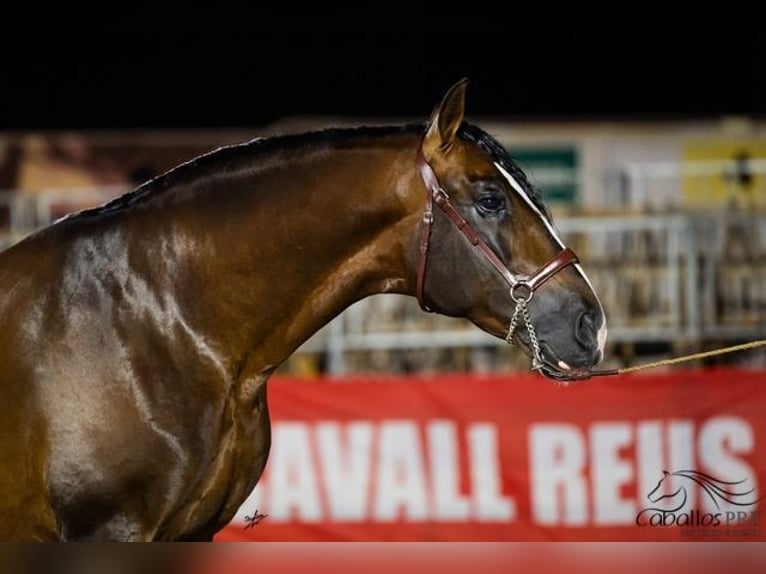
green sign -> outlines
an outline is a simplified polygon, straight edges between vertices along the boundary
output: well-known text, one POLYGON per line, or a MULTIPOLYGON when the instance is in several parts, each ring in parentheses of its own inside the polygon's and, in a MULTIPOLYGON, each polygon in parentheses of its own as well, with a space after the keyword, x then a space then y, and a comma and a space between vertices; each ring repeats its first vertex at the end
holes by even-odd
POLYGON ((546 202, 573 205, 578 201, 579 174, 578 158, 575 147, 542 147, 538 148, 520 147, 506 147, 514 160, 526 174, 529 180, 538 190, 546 202))

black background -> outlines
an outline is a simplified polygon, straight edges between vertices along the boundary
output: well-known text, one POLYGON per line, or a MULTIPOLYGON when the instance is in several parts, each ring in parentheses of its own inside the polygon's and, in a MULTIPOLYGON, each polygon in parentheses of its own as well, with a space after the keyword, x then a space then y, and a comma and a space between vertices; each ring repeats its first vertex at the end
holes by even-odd
POLYGON ((765 44, 756 28, 747 24, 758 16, 739 15, 731 21, 714 14, 705 21, 667 21, 651 14, 638 20, 631 12, 640 6, 625 6, 623 16, 564 14, 552 6, 535 15, 485 14, 481 25, 466 7, 440 21, 428 15, 397 15, 393 6, 384 14, 380 5, 371 4, 366 10, 301 12, 300 6, 287 6, 283 14, 235 10, 227 6, 188 7, 174 14, 126 13, 117 5, 113 14, 61 15, 46 13, 46 18, 4 20, 0 37, 0 130, 252 127, 268 124, 286 116, 314 115, 362 118, 424 118, 453 81, 469 77, 468 114, 518 120, 553 119, 614 120, 700 118, 731 114, 766 117, 765 44))

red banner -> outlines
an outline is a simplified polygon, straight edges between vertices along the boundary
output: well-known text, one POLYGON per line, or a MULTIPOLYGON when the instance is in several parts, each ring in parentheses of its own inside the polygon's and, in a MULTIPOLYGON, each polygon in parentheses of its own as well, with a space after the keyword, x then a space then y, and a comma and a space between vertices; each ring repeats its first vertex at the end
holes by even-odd
POLYGON ((276 379, 268 383, 273 443, 266 471, 255 491, 217 540, 302 541, 488 541, 581 540, 656 541, 766 540, 762 495, 766 472, 766 371, 681 371, 649 375, 628 375, 567 385, 553 384, 536 375, 442 376, 431 378, 354 378, 316 381, 276 379))

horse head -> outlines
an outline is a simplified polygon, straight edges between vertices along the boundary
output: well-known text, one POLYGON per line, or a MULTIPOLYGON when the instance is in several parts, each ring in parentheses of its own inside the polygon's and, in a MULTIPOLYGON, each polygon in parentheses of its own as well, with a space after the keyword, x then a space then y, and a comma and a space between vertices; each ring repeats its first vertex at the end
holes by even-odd
POLYGON ((665 482, 671 479, 675 475, 663 470, 663 477, 658 482, 654 489, 647 494, 647 498, 653 503, 656 503, 663 499, 674 498, 682 492, 685 494, 685 490, 683 486, 680 486, 674 490, 668 492, 669 489, 664 486, 665 482))
POLYGON ((420 150, 426 187, 440 187, 435 194, 437 206, 442 193, 452 207, 433 210, 431 230, 430 242, 421 242, 421 252, 430 250, 426 272, 422 281, 421 303, 442 314, 465 317, 490 334, 517 342, 532 356, 541 360, 543 373, 556 377, 593 367, 602 359, 606 337, 606 323, 604 311, 587 277, 571 251, 566 250, 553 225, 550 214, 538 194, 501 144, 481 129, 464 121, 466 83, 463 79, 452 87, 431 115, 420 150), (520 319, 521 327, 509 333, 510 319, 518 308, 518 299, 523 299, 528 320, 520 319), (522 288, 514 289, 513 278, 521 278, 522 288), (535 278, 535 286, 527 290, 530 276, 535 278), (556 257, 563 254, 569 258, 563 262, 556 257), (480 242, 484 249, 475 249, 480 242), (477 240, 466 229, 478 236, 477 240))

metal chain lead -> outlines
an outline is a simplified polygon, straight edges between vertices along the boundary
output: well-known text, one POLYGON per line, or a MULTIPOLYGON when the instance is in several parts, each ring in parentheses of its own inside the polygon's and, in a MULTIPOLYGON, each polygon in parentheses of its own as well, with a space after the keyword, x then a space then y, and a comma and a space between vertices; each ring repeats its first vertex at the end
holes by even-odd
POLYGON ((516 302, 516 306, 510 321, 508 333, 505 338, 507 343, 514 345, 513 337, 519 322, 519 315, 523 318, 525 326, 527 330, 532 351, 532 361, 531 370, 540 370, 543 365, 539 343, 529 313, 527 304, 528 300, 520 298, 516 302))
POLYGON ((516 305, 515 309, 510 321, 509 328, 508 332, 504 340, 510 345, 515 346, 515 342, 513 341, 513 337, 518 324, 518 319, 521 311, 521 307, 526 303, 522 301, 518 301, 516 305))

